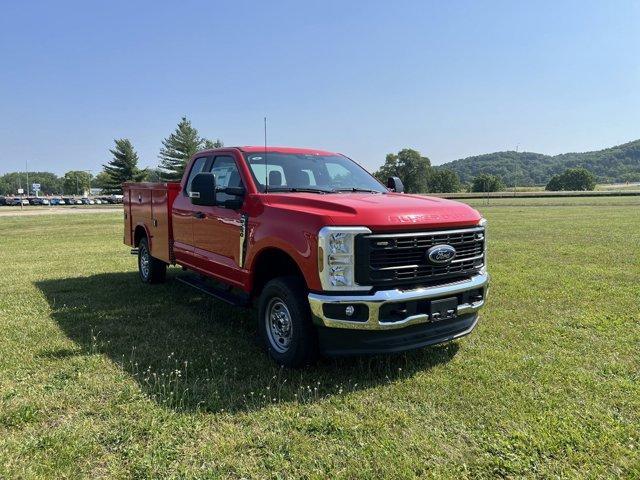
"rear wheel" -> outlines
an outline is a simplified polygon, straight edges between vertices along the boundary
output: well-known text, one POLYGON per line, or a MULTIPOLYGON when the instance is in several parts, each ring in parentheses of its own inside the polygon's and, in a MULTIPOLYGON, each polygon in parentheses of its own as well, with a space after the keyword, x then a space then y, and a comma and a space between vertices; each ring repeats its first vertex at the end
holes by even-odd
POLYGON ((139 274, 142 281, 149 284, 165 282, 166 277, 166 270, 167 264, 164 262, 151 256, 147 238, 146 237, 141 239, 138 248, 138 262, 139 274))
POLYGON ((311 321, 311 315, 305 290, 301 285, 300 279, 293 277, 285 277, 272 280, 265 286, 260 297, 259 306, 259 330, 269 354, 278 364, 293 368, 300 367, 312 363, 317 357, 317 335, 311 321))

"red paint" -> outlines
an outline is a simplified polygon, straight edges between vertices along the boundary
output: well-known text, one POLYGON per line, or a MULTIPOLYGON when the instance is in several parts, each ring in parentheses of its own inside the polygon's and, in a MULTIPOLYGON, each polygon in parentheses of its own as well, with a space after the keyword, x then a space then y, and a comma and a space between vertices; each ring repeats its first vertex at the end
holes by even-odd
MULTIPOLYGON (((321 195, 310 193, 259 193, 242 153, 265 152, 264 147, 237 147, 211 150, 200 152, 191 160, 186 172, 195 158, 210 155, 231 155, 235 160, 247 192, 243 205, 238 211, 217 206, 207 207, 193 205, 184 192, 186 177, 179 183, 128 183, 124 184, 125 202, 125 244, 135 246, 135 227, 142 227, 150 238, 151 252, 153 256, 215 278, 250 292, 252 288, 256 263, 260 257, 275 248, 287 253, 299 267, 310 290, 321 291, 317 268, 317 233, 323 226, 366 226, 374 232, 452 228, 477 225, 481 218, 479 213, 467 205, 454 201, 430 197, 392 193, 385 195, 362 193, 348 193, 321 195), (243 214, 248 216, 248 234, 244 269, 239 266, 240 221, 243 214), (196 212, 202 212, 205 218, 197 219, 192 215, 196 212), (169 253, 173 243, 173 259, 169 253)), ((267 152, 335 155, 327 151, 284 147, 268 147, 267 152)))

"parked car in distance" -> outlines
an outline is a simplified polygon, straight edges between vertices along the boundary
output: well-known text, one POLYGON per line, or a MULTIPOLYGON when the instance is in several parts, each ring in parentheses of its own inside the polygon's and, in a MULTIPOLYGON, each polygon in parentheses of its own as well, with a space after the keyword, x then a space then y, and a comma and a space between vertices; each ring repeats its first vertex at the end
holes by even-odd
POLYGON ((0 206, 3 206, 8 204, 7 201, 8 200, 4 197, 0 197, 0 206))
POLYGON ((41 206, 50 205, 50 203, 48 199, 41 197, 33 197, 28 199, 32 205, 39 205, 41 206))
POLYGON ((21 205, 30 205, 29 201, 27 198, 17 197, 13 197, 15 198, 7 199, 8 205, 18 206, 21 205))
POLYGON ((163 282, 168 264, 176 264, 193 273, 178 275, 178 279, 205 293, 238 306, 257 305, 257 327, 268 354, 279 364, 297 368, 312 362, 319 353, 330 356, 398 352, 449 341, 471 333, 478 322, 478 313, 485 303, 489 278, 486 265, 485 221, 477 210, 465 204, 441 198, 404 194, 401 179, 391 176, 385 187, 355 162, 340 154, 317 150, 277 147, 232 147, 199 151, 189 162, 180 183, 124 183, 124 241, 138 257, 139 278, 146 283, 163 282))
POLYGON ((91 205, 95 204, 95 202, 94 200, 87 197, 80 198, 81 204, 87 205, 91 205))
POLYGON ((96 199, 93 199, 95 203, 96 204, 98 205, 104 203, 98 198, 94 198, 96 199))
POLYGON ((63 199, 55 197, 50 199, 50 204, 53 205, 65 205, 66 203, 63 199))

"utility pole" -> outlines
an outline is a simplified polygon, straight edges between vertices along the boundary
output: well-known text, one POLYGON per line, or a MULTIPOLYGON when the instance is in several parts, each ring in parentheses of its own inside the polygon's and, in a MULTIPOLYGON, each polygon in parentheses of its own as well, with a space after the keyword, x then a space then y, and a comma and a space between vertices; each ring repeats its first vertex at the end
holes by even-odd
POLYGON ((27 196, 29 196, 30 192, 29 181, 28 160, 25 160, 26 170, 26 175, 27 191, 27 196))
POLYGON ((513 179, 514 185, 513 191, 514 193, 514 197, 516 196, 517 178, 518 158, 519 144, 516 147, 516 156, 514 164, 514 181, 513 179))

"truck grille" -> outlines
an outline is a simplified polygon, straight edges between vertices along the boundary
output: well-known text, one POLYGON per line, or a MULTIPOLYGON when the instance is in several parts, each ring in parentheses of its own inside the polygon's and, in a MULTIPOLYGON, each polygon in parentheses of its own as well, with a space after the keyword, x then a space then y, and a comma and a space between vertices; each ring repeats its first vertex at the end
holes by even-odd
POLYGON ((454 277, 466 277, 477 272, 484 265, 484 226, 454 230, 387 234, 370 234, 358 236, 356 243, 356 282, 362 285, 375 285, 431 284, 454 277), (435 245, 449 245, 455 248, 457 254, 449 264, 436 265, 430 262, 426 252, 435 245))

